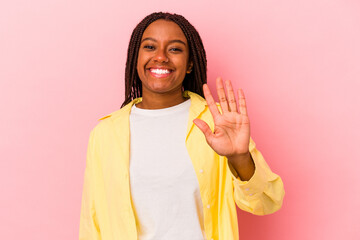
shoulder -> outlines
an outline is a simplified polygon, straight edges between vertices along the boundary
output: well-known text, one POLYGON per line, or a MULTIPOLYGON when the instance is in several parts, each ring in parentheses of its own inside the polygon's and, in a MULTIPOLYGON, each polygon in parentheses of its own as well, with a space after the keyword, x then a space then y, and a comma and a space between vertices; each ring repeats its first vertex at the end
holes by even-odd
POLYGON ((98 122, 92 130, 92 131, 97 132, 104 132, 113 131, 116 125, 120 126, 128 121, 132 105, 137 102, 134 99, 133 101, 123 107, 122 108, 112 112, 98 119, 99 122, 98 122))
POLYGON ((126 111, 126 106, 122 108, 112 112, 98 119, 99 123, 99 124, 104 122, 105 123, 112 121, 118 118, 124 117, 124 116, 128 115, 128 111, 126 111))

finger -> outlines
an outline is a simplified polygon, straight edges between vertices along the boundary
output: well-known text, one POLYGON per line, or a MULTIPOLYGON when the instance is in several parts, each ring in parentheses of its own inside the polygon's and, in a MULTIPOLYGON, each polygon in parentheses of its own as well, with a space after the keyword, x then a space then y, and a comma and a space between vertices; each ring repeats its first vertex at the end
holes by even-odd
POLYGON ((223 113, 225 112, 229 112, 229 109, 225 92, 222 79, 219 76, 216 80, 216 87, 219 100, 221 108, 223 113))
POLYGON ((219 115, 220 115, 219 110, 213 98, 209 88, 207 84, 204 84, 203 87, 204 95, 207 103, 209 107, 209 109, 214 119, 219 115))
POLYGON ((228 80, 225 82, 226 86, 228 99, 228 103, 230 108, 230 111, 235 112, 237 112, 237 107, 236 100, 232 85, 230 80, 228 80))
POLYGON ((208 124, 202 120, 198 119, 194 119, 193 121, 196 126, 202 131, 205 136, 206 140, 210 143, 213 136, 213 134, 208 124))
POLYGON ((239 105, 240 114, 245 115, 247 115, 247 109, 246 104, 245 97, 244 93, 242 89, 238 89, 239 105))

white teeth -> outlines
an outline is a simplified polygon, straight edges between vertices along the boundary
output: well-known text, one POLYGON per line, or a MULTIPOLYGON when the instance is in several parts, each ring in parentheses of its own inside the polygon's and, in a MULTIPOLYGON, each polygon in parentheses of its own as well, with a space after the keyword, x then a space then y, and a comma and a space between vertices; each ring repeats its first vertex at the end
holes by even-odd
POLYGON ((170 73, 170 71, 166 69, 151 69, 149 70, 153 73, 160 74, 166 74, 170 73))

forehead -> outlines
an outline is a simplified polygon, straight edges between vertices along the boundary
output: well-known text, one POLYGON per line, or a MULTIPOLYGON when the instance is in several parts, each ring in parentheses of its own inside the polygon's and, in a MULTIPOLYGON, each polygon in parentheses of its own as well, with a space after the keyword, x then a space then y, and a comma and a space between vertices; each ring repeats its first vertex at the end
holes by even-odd
POLYGON ((178 39, 187 42, 186 38, 182 30, 181 29, 175 22, 161 19, 160 19, 151 23, 145 30, 143 34, 142 39, 151 37, 157 40, 171 40, 178 39))

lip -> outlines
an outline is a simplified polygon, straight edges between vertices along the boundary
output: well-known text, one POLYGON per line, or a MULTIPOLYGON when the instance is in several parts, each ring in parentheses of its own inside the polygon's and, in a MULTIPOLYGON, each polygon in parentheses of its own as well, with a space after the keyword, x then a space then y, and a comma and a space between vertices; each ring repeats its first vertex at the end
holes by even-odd
POLYGON ((156 78, 165 78, 172 74, 175 71, 172 69, 167 67, 161 66, 153 66, 155 67, 150 67, 145 70, 148 71, 150 75, 156 78), (169 70, 169 73, 163 74, 159 74, 152 72, 151 73, 151 69, 156 69, 169 70))
POLYGON ((171 71, 175 71, 173 69, 168 67, 162 66, 153 66, 145 68, 148 70, 153 69, 165 69, 171 71))
POLYGON ((169 76, 174 72, 170 70, 170 72, 165 74, 158 74, 150 71, 150 69, 147 69, 147 70, 151 76, 155 77, 156 78, 165 78, 169 76))

